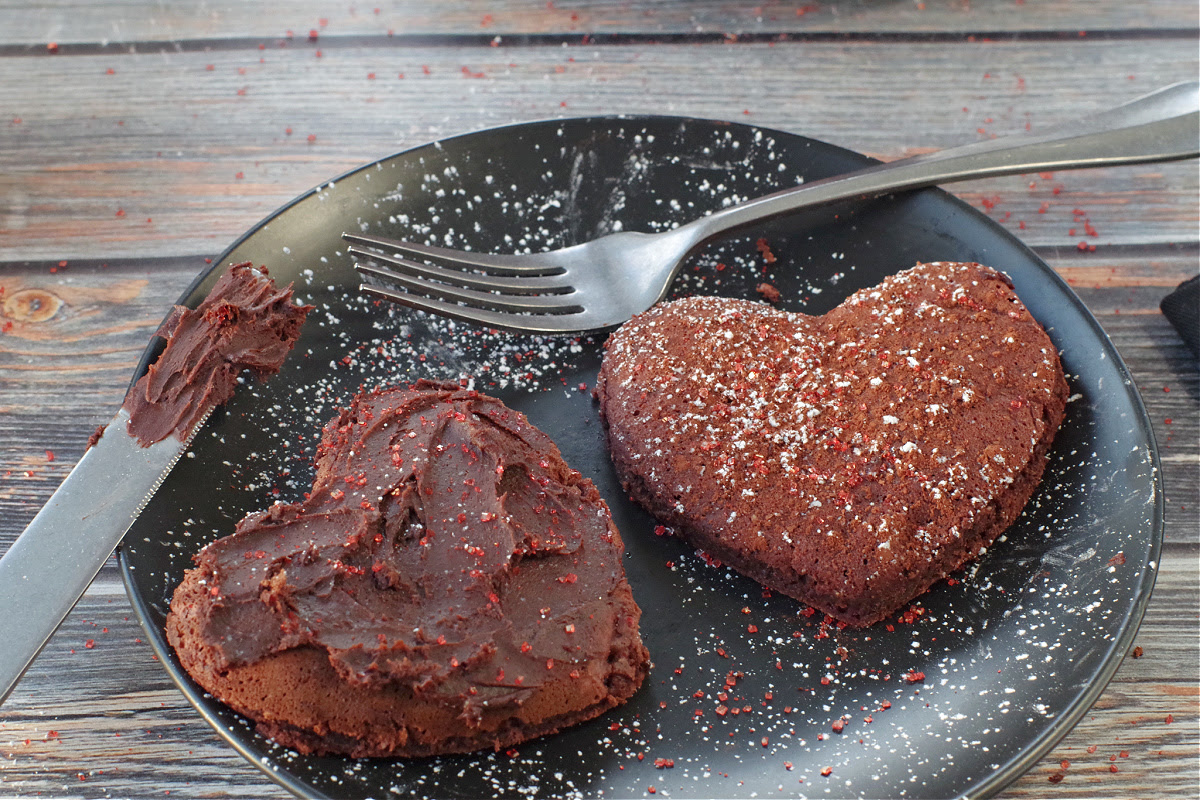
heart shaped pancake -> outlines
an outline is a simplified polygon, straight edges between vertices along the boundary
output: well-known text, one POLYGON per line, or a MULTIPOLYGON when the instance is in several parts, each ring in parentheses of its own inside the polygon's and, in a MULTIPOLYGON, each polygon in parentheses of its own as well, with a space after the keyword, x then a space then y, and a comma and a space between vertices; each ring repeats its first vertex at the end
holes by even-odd
POLYGON ((183 666, 206 691, 256 722, 263 734, 299 751, 356 756, 421 756, 505 747, 590 719, 627 700, 643 682, 650 664, 638 630, 639 613, 621 564, 624 546, 594 485, 566 465, 551 439, 499 400, 449 385, 420 382, 413 386, 361 394, 324 428, 313 487, 301 503, 279 504, 244 518, 233 533, 204 547, 173 597, 166 633, 183 666))
POLYGON ((1000 273, 975 263, 924 263, 853 295, 823 317, 784 312, 764 304, 730 298, 696 297, 661 304, 627 322, 609 341, 596 391, 614 465, 629 496, 698 547, 749 577, 852 625, 880 621, 983 552, 1017 517, 1040 481, 1052 440, 1064 416, 1067 388, 1057 350, 1000 273))

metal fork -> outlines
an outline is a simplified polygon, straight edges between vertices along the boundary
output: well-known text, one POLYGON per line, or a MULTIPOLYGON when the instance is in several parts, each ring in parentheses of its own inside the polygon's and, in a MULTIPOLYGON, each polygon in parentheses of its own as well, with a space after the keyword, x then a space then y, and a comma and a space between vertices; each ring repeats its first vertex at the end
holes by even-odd
POLYGON ((870 198, 898 191, 981 177, 1181 159, 1200 155, 1200 83, 1175 84, 1116 108, 1040 133, 999 138, 879 165, 778 192, 713 213, 669 231, 655 234, 621 232, 550 252, 516 255, 480 254, 345 232, 358 270, 391 284, 363 283, 361 291, 435 314, 503 330, 542 334, 576 335, 614 328, 663 298, 686 256, 701 243, 721 233, 776 215, 852 198, 870 198))

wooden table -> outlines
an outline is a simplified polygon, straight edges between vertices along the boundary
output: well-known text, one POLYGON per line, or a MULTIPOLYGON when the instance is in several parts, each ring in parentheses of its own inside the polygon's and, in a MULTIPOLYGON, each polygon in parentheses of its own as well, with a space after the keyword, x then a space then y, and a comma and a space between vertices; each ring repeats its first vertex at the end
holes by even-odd
MULTIPOLYGON (((293 196, 356 165, 438 137, 509 122, 592 114, 657 112, 736 120, 794 131, 887 159, 1070 118, 1197 75, 1197 8, 1194 0, 837 0, 808 3, 713 0, 456 0, 354 4, 301 0, 269 6, 233 0, 166 4, 144 0, 0 2, 0 551, 17 536, 82 454, 89 434, 116 411, 143 347, 170 306, 199 270, 247 228, 293 196)), ((959 185, 952 191, 1014 232, 1066 278, 1096 315, 1133 371, 1160 444, 1167 505, 1166 539, 1157 586, 1132 654, 1089 714, 1048 756, 1002 794, 1006 797, 1197 797, 1200 774, 1200 583, 1196 571, 1200 542, 1200 384, 1196 359, 1157 309, 1161 297, 1197 271, 1198 165, 1190 162, 1009 178, 959 185)), ((218 739, 176 691, 144 640, 111 560, 0 712, 0 795, 281 796, 285 793, 218 739)))

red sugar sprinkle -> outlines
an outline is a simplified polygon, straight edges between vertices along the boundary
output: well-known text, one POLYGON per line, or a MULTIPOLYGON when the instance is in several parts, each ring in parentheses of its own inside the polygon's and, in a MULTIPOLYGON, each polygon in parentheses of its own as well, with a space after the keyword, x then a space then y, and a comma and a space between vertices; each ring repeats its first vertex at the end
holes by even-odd
POLYGON ((764 260, 767 264, 775 263, 777 260, 765 238, 759 238, 756 242, 756 248, 764 260))
POLYGON ((832 772, 832 767, 824 767, 821 771, 821 776, 829 776, 832 772))

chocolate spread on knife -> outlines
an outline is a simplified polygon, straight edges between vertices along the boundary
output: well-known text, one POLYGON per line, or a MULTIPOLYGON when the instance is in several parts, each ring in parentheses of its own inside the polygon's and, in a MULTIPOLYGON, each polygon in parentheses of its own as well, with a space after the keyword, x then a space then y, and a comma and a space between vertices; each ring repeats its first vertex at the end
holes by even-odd
POLYGON ((358 686, 405 683, 424 695, 455 698, 468 716, 487 704, 520 702, 535 688, 609 652, 617 605, 610 596, 624 580, 621 540, 595 487, 566 465, 553 442, 522 415, 493 398, 453 386, 421 381, 412 387, 362 394, 324 428, 313 487, 302 503, 280 504, 245 517, 234 533, 207 546, 195 559, 212 599, 200 633, 224 668, 254 661, 298 645, 323 648, 341 678, 358 686))
POLYGON ((165 351, 131 389, 122 406, 130 413, 129 432, 145 447, 173 435, 184 441, 207 410, 230 399, 242 369, 252 369, 260 378, 276 373, 299 335, 300 328, 312 306, 296 306, 292 301, 292 286, 279 290, 263 268, 255 269, 247 262, 233 266, 221 276, 204 301, 195 310, 177 305, 156 333, 167 340, 165 351))

